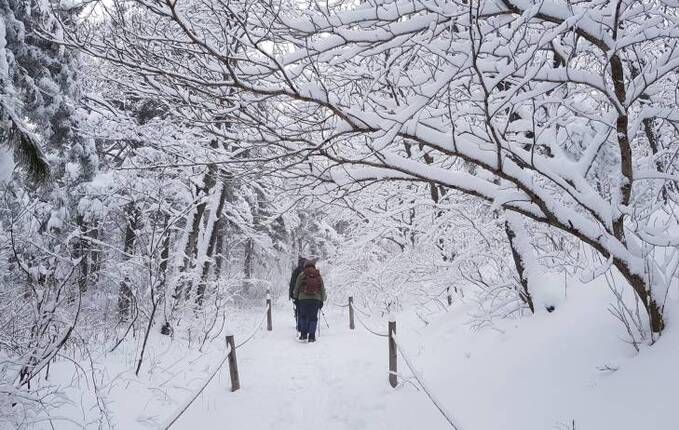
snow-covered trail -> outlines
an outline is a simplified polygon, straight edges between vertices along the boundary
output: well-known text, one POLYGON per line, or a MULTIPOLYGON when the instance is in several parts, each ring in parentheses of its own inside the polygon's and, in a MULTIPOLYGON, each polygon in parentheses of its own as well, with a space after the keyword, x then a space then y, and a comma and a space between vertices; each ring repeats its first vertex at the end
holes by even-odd
MULTIPOLYGON (((527 318, 497 321, 492 330, 469 330, 470 313, 477 305, 460 303, 450 309, 425 316, 428 323, 411 311, 396 315, 398 340, 432 392, 463 430, 643 430, 677 430, 676 392, 679 385, 679 330, 672 328, 652 347, 643 347, 640 354, 615 335, 624 329, 606 311, 609 301, 606 289, 583 288, 569 290, 569 300, 553 313, 543 312, 527 318)), ((318 342, 312 344, 296 342, 290 304, 284 302, 274 309, 274 331, 263 330, 237 351, 242 390, 231 394, 228 370, 224 367, 173 426, 171 430, 282 430, 329 429, 450 430, 448 423, 411 377, 402 356, 398 357, 400 385, 394 390, 388 385, 388 339, 371 334, 358 323, 354 331, 348 329, 347 308, 325 307, 330 329, 321 319, 322 329, 318 342)), ((97 364, 99 404, 95 403, 91 386, 69 360, 59 360, 52 369, 51 383, 67 387, 69 398, 81 401, 65 404, 58 413, 71 421, 59 420, 58 430, 107 428, 99 409, 103 409, 116 429, 132 430, 163 429, 212 374, 224 355, 224 344, 217 339, 202 352, 194 345, 186 345, 186 337, 171 338, 156 334, 141 377, 133 375, 138 343, 127 342, 97 364)), ((261 310, 234 316, 235 342, 242 342, 262 320, 261 310)), ((387 320, 376 317, 364 322, 375 331, 386 332, 387 320)))
POLYGON ((424 428, 433 430, 449 428, 424 396, 408 385, 396 390, 392 389, 387 382, 387 339, 372 335, 359 326, 353 331, 348 329, 345 312, 339 309, 324 309, 330 325, 329 330, 322 318, 319 322, 322 326, 318 341, 312 344, 297 342, 294 337, 294 325, 288 308, 274 311, 274 330, 270 332, 263 331, 251 342, 238 350, 238 360, 242 389, 232 394, 227 369, 223 369, 220 374, 172 428, 177 430, 222 429, 226 428, 294 430, 345 429, 401 429, 424 428))

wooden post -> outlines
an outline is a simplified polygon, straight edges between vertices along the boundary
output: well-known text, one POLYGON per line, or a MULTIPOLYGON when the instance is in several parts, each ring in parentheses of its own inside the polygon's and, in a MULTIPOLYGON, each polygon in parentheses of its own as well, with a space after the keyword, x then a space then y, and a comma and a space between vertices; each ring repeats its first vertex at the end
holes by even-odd
POLYGON ((388 325, 389 339, 389 382, 391 386, 395 388, 398 384, 397 373, 397 350, 396 343, 393 336, 396 332, 396 321, 389 321, 388 325))
POLYGON ((450 293, 450 289, 449 285, 446 289, 447 295, 447 301, 449 306, 453 305, 452 304, 452 297, 450 293))
POLYGON ((266 300, 267 310, 267 331, 272 331, 272 316, 271 303, 271 299, 270 290, 267 290, 267 296, 266 300))
POLYGON ((349 296, 348 300, 349 310, 349 328, 352 330, 356 329, 355 328, 354 318, 353 297, 349 296))
POLYGON ((229 370, 231 382, 231 391, 234 392, 240 389, 240 385, 236 353, 236 348, 233 334, 226 337, 227 344, 230 348, 230 351, 228 357, 229 370))

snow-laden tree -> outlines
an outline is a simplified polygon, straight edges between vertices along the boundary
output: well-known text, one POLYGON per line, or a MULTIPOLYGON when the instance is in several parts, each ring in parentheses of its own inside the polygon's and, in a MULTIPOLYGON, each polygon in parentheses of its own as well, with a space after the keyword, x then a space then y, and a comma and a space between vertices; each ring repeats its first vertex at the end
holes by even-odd
MULTIPOLYGON (((74 161, 83 161, 87 169, 93 169, 92 152, 84 141, 77 147, 73 144, 78 135, 74 130, 77 126, 74 101, 77 97, 78 87, 76 80, 76 53, 42 37, 41 33, 47 29, 57 41, 61 38, 61 23, 70 22, 72 15, 78 10, 55 10, 50 3, 27 0, 4 0, 0 5, 0 89, 2 116, 2 143, 13 149, 16 161, 26 168, 32 179, 46 180, 50 169, 48 159, 54 157, 56 153, 74 161), (52 154, 45 154, 47 146, 52 154)), ((60 176, 59 167, 52 166, 57 169, 56 176, 60 176)))
MULTIPOLYGON (((275 280, 285 268, 298 241, 292 237, 304 214, 298 215, 290 189, 283 187, 275 163, 263 167, 254 165, 251 159, 270 156, 264 149, 241 144, 242 126, 231 119, 227 110, 195 110, 190 103, 154 82, 111 63, 93 59, 88 82, 87 106, 92 111, 87 133, 101 142, 102 160, 101 176, 93 181, 92 198, 105 202, 106 217, 125 226, 121 235, 110 225, 104 227, 104 235, 114 245, 107 251, 109 264, 106 291, 117 294, 120 319, 128 326, 137 324, 138 305, 143 315, 157 316, 153 310, 159 305, 166 324, 176 323, 185 315, 194 320, 197 312, 204 312, 204 301, 231 300, 241 302, 262 298, 267 289, 281 286, 275 280), (148 265, 149 277, 128 276, 140 264, 147 268, 147 257, 154 262, 148 265), (157 242, 152 251, 148 244, 157 242)), ((152 19, 131 8, 125 11, 130 20, 148 21, 152 19)))
POLYGON ((78 202, 82 192, 82 185, 95 174, 98 162, 93 140, 82 138, 79 132, 82 118, 78 109, 79 88, 78 75, 79 60, 76 52, 41 36, 42 31, 49 30, 56 39, 61 39, 61 23, 67 21, 72 11, 64 10, 56 11, 49 2, 7 0, 0 2, 0 142, 3 171, 0 187, 1 202, 0 219, 0 282, 3 307, 0 322, 0 354, 4 363, 0 367, 0 386, 3 393, 0 409, 3 423, 17 425, 45 408, 40 396, 52 396, 52 387, 35 387, 35 380, 70 340, 79 318, 82 304, 78 286, 88 275, 81 276, 80 269, 90 263, 77 239, 81 232, 78 202), (15 162, 24 169, 15 169, 15 162))
POLYGON ((536 3, 523 0, 485 1, 405 1, 317 4, 257 0, 240 2, 141 0, 115 3, 121 11, 130 3, 151 14, 157 25, 142 27, 111 12, 112 39, 72 39, 90 52, 134 71, 187 100, 197 110, 208 111, 238 91, 243 94, 237 109, 228 113, 258 131, 250 136, 252 143, 303 152, 328 160, 317 173, 340 183, 389 179, 434 183, 492 202, 497 207, 565 232, 599 252, 608 262, 600 271, 614 266, 631 285, 648 314, 651 331, 659 333, 664 329, 663 306, 677 268, 676 225, 673 214, 676 159, 672 151, 677 135, 676 97, 678 56, 677 4, 667 1, 630 2, 603 0, 581 3, 552 0, 536 3))
POLYGON ((493 208, 487 203, 455 191, 442 193, 437 202, 431 199, 430 184, 398 183, 379 182, 352 196, 350 205, 338 210, 340 217, 351 221, 343 233, 342 241, 328 261, 329 277, 339 296, 353 295, 357 305, 381 312, 387 312, 414 307, 424 313, 439 311, 458 299, 477 303, 474 320, 478 326, 490 324, 496 319, 518 316, 553 305, 548 293, 554 291, 554 285, 543 285, 540 278, 545 267, 537 264, 530 235, 518 219, 513 221, 522 253, 520 273, 514 262, 512 248, 506 236, 506 222, 501 211, 493 208))

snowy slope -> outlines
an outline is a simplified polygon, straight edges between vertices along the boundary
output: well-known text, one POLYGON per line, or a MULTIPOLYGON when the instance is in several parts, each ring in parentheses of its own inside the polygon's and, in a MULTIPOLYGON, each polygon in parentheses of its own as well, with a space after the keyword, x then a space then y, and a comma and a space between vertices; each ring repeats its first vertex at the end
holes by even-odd
POLYGON ((593 286, 582 286, 569 291, 569 299, 552 314, 544 313, 517 321, 502 321, 495 329, 474 333, 465 328, 465 308, 459 308, 438 319, 426 333, 419 361, 433 386, 466 429, 483 430, 516 430, 561 429, 671 430, 679 428, 679 411, 675 405, 679 386, 679 332, 670 328, 654 347, 645 348, 638 354, 626 343, 624 329, 605 309, 613 298, 606 289, 593 286))

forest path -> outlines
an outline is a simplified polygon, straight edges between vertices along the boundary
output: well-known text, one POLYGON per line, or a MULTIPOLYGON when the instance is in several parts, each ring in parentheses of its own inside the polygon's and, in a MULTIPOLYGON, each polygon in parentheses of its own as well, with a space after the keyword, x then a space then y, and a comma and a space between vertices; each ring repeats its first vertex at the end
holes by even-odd
MULTIPOLYGON (((387 339, 372 335, 359 326, 349 331, 345 311, 336 308, 324 309, 330 328, 321 316, 321 331, 316 343, 297 342, 290 307, 274 310, 274 329, 271 333, 264 330, 251 342, 237 351, 242 389, 232 394, 227 369, 222 369, 219 375, 174 426, 174 430, 247 429, 305 430, 338 429, 408 429, 420 427, 422 408, 429 408, 422 394, 410 389, 393 390, 387 383, 387 339), (404 408, 417 408, 417 412, 409 415, 404 413, 404 408)), ((434 410, 428 409, 428 414, 435 414, 434 410)), ((443 425, 428 428, 447 428, 443 425)))

